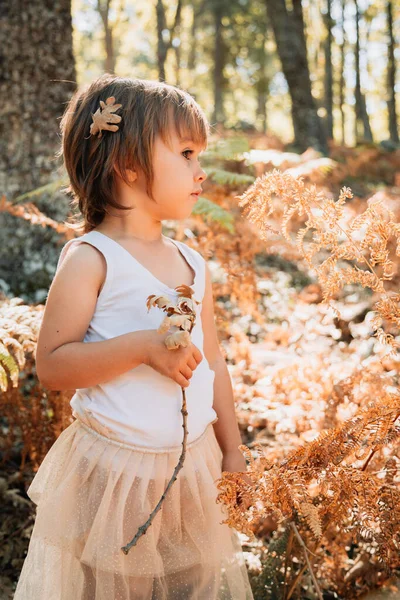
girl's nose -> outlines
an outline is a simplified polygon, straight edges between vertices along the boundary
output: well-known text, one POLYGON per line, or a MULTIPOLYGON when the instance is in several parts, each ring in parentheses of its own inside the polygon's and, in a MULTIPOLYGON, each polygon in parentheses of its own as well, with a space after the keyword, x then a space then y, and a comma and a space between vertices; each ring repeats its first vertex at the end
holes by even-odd
POLYGON ((202 169, 200 169, 199 176, 198 174, 197 180, 204 181, 207 177, 207 176, 206 172, 202 169))

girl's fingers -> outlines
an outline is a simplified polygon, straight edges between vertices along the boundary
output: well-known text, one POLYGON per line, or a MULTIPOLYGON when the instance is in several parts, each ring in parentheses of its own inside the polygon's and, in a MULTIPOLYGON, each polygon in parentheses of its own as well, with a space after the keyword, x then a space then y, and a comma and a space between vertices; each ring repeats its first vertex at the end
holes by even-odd
POLYGON ((193 345, 193 356, 197 363, 198 364, 202 361, 203 357, 202 353, 200 351, 197 347, 193 345))
POLYGON ((179 374, 176 379, 176 381, 180 386, 184 388, 188 387, 190 382, 180 373, 179 374))
POLYGON ((196 361, 192 356, 188 361, 187 364, 189 368, 193 371, 196 369, 198 365, 196 361))
POLYGON ((191 368, 190 367, 186 365, 186 366, 181 368, 180 371, 183 376, 188 380, 191 378, 193 373, 191 368))

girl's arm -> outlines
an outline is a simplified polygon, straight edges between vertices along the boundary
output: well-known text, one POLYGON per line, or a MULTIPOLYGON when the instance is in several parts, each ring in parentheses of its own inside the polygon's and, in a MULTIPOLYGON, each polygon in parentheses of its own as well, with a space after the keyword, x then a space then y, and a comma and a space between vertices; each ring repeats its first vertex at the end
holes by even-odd
POLYGON ((238 446, 242 444, 241 437, 236 417, 232 384, 229 372, 224 358, 221 352, 219 344, 215 322, 211 276, 209 268, 206 263, 206 283, 201 316, 202 320, 204 340, 204 354, 211 368, 215 372, 214 389, 214 398, 213 407, 219 419, 213 425, 216 437, 224 456, 230 454, 237 456, 237 464, 246 467, 246 462, 238 446))
POLYGON ((51 390, 68 390, 89 387, 105 382, 137 366, 146 360, 145 350, 148 346, 147 338, 151 335, 151 331, 138 331, 129 333, 104 341, 87 343, 83 342, 84 337, 95 310, 99 290, 106 274, 106 263, 102 254, 90 244, 79 244, 70 248, 51 285, 39 334, 36 352, 36 368, 38 377, 43 386, 51 390))

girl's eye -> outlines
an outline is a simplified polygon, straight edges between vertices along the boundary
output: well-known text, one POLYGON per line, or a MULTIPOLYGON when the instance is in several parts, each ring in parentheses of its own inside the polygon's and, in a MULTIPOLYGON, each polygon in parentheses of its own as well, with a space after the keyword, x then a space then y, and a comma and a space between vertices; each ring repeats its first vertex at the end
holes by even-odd
POLYGON ((191 150, 187 150, 183 152, 182 151, 182 156, 183 154, 186 160, 191 160, 184 155, 188 153, 190 154, 193 154, 193 151, 191 150))

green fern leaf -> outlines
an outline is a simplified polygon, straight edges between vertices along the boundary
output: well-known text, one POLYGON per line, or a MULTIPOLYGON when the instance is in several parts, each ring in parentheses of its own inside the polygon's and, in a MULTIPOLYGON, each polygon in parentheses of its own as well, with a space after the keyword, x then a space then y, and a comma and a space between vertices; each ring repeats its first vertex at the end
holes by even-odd
POLYGON ((207 176, 216 183, 220 185, 232 185, 253 184, 256 179, 252 176, 228 171, 221 169, 215 168, 206 169, 207 176))
POLYGON ((242 136, 233 136, 235 137, 220 139, 209 143, 206 153, 204 155, 204 159, 207 163, 208 159, 213 161, 217 160, 224 160, 229 159, 233 160, 242 158, 243 153, 248 152, 250 149, 248 139, 242 136))
POLYGON ((233 223, 234 222, 233 217, 230 213, 218 205, 207 199, 200 196, 191 214, 200 215, 204 218, 206 222, 213 221, 218 222, 222 226, 226 228, 229 232, 233 234, 235 230, 233 223))
POLYGON ((45 185, 18 196, 13 200, 13 204, 14 204, 40 196, 43 194, 47 193, 51 194, 57 192, 55 191, 60 191, 60 188, 68 185, 68 179, 64 177, 51 182, 45 185))

